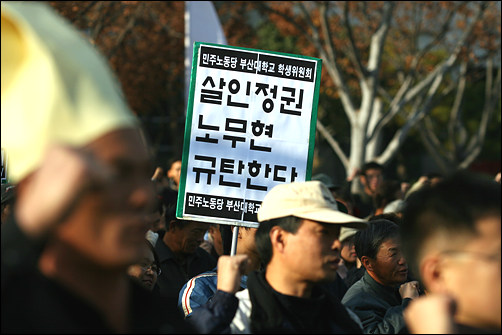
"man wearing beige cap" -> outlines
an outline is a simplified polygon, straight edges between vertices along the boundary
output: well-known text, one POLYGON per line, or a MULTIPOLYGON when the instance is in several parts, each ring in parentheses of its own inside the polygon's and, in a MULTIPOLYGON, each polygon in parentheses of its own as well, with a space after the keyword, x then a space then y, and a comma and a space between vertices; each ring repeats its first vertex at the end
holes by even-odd
POLYGON ((17 186, 16 202, 13 213, 2 226, 1 255, 1 333, 152 333, 179 332, 183 323, 175 324, 174 314, 164 313, 152 294, 133 282, 127 275, 127 268, 141 259, 145 236, 149 227, 146 217, 154 206, 155 194, 150 178, 153 169, 149 152, 143 140, 138 122, 124 101, 117 84, 106 62, 80 34, 45 4, 40 2, 1 3, 1 69, 2 84, 1 143, 9 157, 9 176, 17 186))
POLYGON ((193 314, 191 320, 199 331, 204 332, 224 329, 224 319, 230 323, 231 333, 362 333, 362 328, 358 318, 341 304, 339 300, 323 289, 320 284, 334 280, 340 258, 340 230, 343 226, 363 228, 367 225, 365 221, 339 211, 329 189, 318 180, 278 185, 271 189, 264 199, 258 212, 259 227, 254 239, 265 271, 251 273, 248 278, 248 286, 246 290, 239 291, 240 270, 247 259, 243 255, 229 256, 219 256, 218 291, 206 307, 193 314))

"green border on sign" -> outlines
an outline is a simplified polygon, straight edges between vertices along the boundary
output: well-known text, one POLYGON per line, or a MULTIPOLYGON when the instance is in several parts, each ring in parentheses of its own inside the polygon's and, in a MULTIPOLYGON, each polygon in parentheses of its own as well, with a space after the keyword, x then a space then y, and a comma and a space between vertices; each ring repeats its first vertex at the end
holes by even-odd
POLYGON ((177 218, 183 218, 184 197, 186 184, 187 168, 190 143, 191 132, 193 113, 193 103, 197 68, 198 60, 198 52, 200 48, 200 42, 195 42, 193 50, 193 58, 191 70, 190 85, 189 94, 187 104, 187 113, 185 127, 185 132, 183 144, 182 165, 178 193, 176 213, 177 218))
POLYGON ((320 83, 322 68, 321 69, 322 63, 322 59, 316 59, 317 64, 316 69, 317 70, 316 77, 316 81, 314 91, 314 95, 312 103, 312 112, 310 129, 309 146, 309 151, 307 163, 306 176, 306 181, 311 180, 312 175, 314 152, 315 140, 317 119, 318 105, 319 96, 320 88, 320 83))
POLYGON ((183 145, 182 164, 179 189, 178 191, 176 217, 182 219, 183 215, 184 202, 186 183, 187 171, 193 114, 196 75, 197 71, 199 50, 202 45, 213 46, 228 49, 232 49, 252 51, 264 54, 272 54, 294 58, 300 58, 312 60, 316 62, 316 77, 314 89, 314 95, 312 103, 312 109, 310 129, 308 154, 305 180, 311 180, 312 174, 314 151, 316 130, 318 106, 322 66, 322 61, 321 59, 308 56, 256 49, 224 45, 220 44, 201 42, 194 42, 189 94, 187 104, 187 112, 183 145))

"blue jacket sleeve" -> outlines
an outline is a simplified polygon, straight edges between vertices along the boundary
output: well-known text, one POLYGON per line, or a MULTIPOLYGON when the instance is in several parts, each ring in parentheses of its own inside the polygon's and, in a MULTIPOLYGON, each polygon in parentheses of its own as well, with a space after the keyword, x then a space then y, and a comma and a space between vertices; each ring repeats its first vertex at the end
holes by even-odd
POLYGON ((220 290, 219 289, 207 304, 201 306, 192 312, 189 317, 186 318, 187 322, 198 332, 208 334, 208 333, 227 334, 231 334, 230 325, 236 313, 240 301, 232 294, 220 290))
POLYGON ((216 271, 208 271, 194 277, 185 284, 179 292, 178 307, 183 312, 185 317, 187 317, 195 310, 209 301, 215 293, 217 289, 217 275, 216 271))

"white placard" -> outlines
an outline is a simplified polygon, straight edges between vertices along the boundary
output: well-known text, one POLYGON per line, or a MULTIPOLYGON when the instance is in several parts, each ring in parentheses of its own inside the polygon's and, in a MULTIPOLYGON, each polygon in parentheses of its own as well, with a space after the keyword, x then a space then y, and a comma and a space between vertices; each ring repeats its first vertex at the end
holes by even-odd
POLYGON ((309 180, 311 175, 321 67, 321 60, 316 58, 206 43, 195 42, 189 100, 187 111, 181 178, 177 206, 177 217, 192 220, 254 227, 258 225, 256 215, 261 202, 268 191, 277 184, 309 180))

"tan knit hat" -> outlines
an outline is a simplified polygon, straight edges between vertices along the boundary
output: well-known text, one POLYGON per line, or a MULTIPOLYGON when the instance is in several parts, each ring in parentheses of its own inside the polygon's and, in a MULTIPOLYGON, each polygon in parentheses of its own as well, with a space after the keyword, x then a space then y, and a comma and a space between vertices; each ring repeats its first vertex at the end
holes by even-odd
POLYGON ((321 181, 307 181, 305 182, 296 182, 285 184, 280 184, 272 188, 265 196, 258 211, 257 216, 259 222, 281 217, 292 216, 325 223, 340 224, 344 226, 358 228, 365 228, 368 224, 365 220, 343 213, 338 210, 336 202, 328 188, 321 181))

